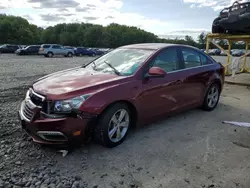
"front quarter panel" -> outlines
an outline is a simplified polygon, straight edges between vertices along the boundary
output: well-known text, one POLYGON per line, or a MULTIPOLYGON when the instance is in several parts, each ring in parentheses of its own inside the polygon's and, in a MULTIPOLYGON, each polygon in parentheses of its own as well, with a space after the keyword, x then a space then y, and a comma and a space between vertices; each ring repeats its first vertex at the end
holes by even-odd
POLYGON ((86 112, 97 114, 99 114, 103 112, 105 108, 111 104, 112 104, 119 101, 126 101, 132 103, 136 108, 136 99, 139 94, 141 89, 141 85, 139 80, 132 80, 122 83, 118 83, 108 87, 102 89, 98 91, 86 100, 80 109, 81 111, 86 112))

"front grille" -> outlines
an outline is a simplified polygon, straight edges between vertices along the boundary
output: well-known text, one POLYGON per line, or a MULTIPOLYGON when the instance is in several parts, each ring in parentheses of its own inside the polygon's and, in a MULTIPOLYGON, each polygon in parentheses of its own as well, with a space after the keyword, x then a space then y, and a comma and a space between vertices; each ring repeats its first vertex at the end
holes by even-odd
POLYGON ((42 106, 44 102, 45 98, 46 97, 41 96, 41 95, 36 93, 32 90, 30 90, 29 96, 31 101, 36 105, 38 106, 42 106))
POLYGON ((38 115, 39 110, 41 110, 45 103, 45 97, 41 95, 36 93, 31 89, 30 88, 26 95, 24 102, 22 104, 21 109, 21 113, 24 119, 28 122, 32 121, 35 117, 35 116, 39 116, 38 115))
POLYGON ((22 110, 23 111, 23 115, 30 121, 31 121, 34 115, 34 113, 32 109, 26 104, 28 103, 25 103, 22 110))

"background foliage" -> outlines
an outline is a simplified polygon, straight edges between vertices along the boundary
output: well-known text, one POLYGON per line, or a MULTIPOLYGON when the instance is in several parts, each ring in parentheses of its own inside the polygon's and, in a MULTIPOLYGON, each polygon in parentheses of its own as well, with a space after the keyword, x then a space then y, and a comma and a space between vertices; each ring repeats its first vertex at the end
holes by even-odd
MULTIPOLYGON (((206 34, 202 33, 199 35, 197 40, 195 40, 190 36, 186 36, 185 39, 166 39, 160 38, 154 34, 143 30, 136 27, 121 25, 113 23, 105 27, 104 26, 86 23, 74 23, 66 24, 64 23, 55 25, 55 26, 44 29, 33 24, 31 24, 25 19, 21 17, 9 16, 4 14, 0 14, 0 44, 17 44, 26 45, 31 44, 54 43, 65 45, 94 47, 113 48, 128 44, 138 43, 153 42, 173 43, 180 44, 185 44, 190 45, 201 48, 205 48, 206 38, 206 34)), ((233 44, 233 48, 244 48, 244 45, 240 44, 233 44)), ((226 46, 226 41, 218 41, 222 46, 226 46)))

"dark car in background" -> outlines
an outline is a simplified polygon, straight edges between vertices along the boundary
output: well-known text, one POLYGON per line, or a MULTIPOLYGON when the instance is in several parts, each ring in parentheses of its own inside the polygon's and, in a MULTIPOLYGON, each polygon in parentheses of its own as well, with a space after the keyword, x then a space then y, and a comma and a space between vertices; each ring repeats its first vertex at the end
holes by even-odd
POLYGON ((0 47, 0 53, 15 53, 16 50, 21 49, 21 46, 20 45, 10 44, 5 44, 1 46, 0 47))
POLYGON ((101 55, 105 54, 105 52, 97 48, 95 48, 91 50, 94 50, 96 55, 101 55))
POLYGON ((207 111, 211 111, 217 107, 224 82, 224 67, 208 55, 193 47, 184 45, 157 43, 144 43, 124 46, 117 48, 85 65, 53 73, 45 76, 35 81, 33 85, 29 88, 19 110, 19 116, 22 128, 26 133, 32 137, 35 142, 43 144, 56 144, 81 143, 88 142, 92 136, 99 143, 107 147, 114 147, 120 144, 124 141, 132 126, 140 125, 163 118, 172 113, 190 109, 200 107, 207 111))
POLYGON ((214 19, 212 26, 212 33, 220 33, 239 34, 249 34, 250 32, 250 2, 242 3, 235 1, 232 6, 223 9, 220 13, 218 17, 214 19))
POLYGON ((16 53, 18 55, 38 55, 39 50, 40 46, 41 45, 31 45, 29 46, 28 46, 24 48, 16 50, 15 54, 16 53))
POLYGON ((246 53, 242 50, 235 50, 230 54, 233 56, 239 57, 244 55, 246 53))
POLYGON ((89 48, 83 47, 78 47, 73 51, 75 51, 75 55, 78 56, 84 56, 85 55, 90 56, 94 56, 98 55, 99 52, 97 50, 89 48))
POLYGON ((221 54, 221 50, 219 49, 210 49, 208 53, 210 55, 220 55, 221 54))

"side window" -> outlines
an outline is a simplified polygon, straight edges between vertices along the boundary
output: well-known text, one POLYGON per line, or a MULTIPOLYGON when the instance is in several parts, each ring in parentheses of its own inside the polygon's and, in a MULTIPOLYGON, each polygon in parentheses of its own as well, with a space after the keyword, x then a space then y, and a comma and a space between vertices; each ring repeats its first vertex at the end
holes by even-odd
POLYGON ((58 45, 53 45, 52 48, 55 49, 60 49, 62 47, 58 45))
POLYGON ((186 48, 184 48, 180 51, 182 51, 183 58, 184 60, 185 68, 191 68, 203 65, 201 63, 200 53, 199 53, 194 50, 186 48))
POLYGON ((50 45, 43 45, 42 48, 50 48, 50 45))
POLYGON ((154 66, 159 67, 163 69, 167 72, 169 72, 174 71, 179 69, 179 64, 178 60, 177 49, 175 48, 169 48, 160 52, 153 61, 151 65, 151 67, 154 66))
POLYGON ((200 57, 202 65, 206 65, 211 64, 211 62, 205 55, 201 54, 200 53, 200 57))

